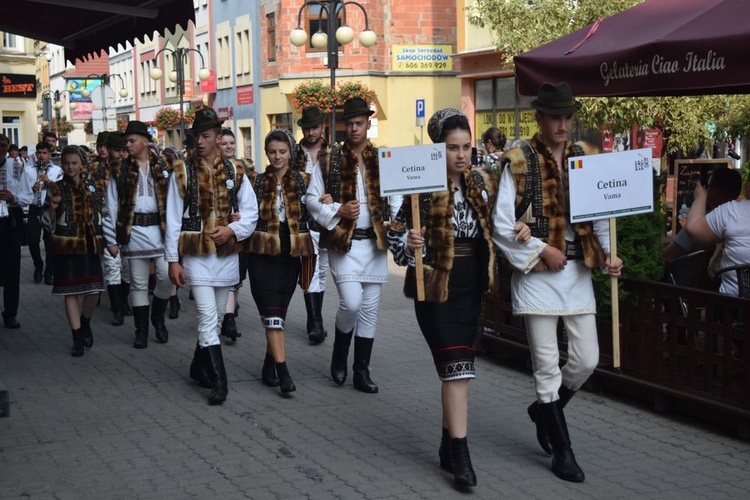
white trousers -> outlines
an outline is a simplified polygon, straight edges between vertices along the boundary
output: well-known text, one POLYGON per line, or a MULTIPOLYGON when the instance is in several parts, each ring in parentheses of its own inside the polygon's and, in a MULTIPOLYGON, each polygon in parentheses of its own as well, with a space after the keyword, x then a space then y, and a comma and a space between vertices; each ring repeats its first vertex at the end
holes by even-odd
POLYGON ((218 287, 191 285, 191 289, 197 311, 198 329, 198 342, 201 347, 206 347, 220 344, 219 333, 219 314, 223 317, 231 286, 218 287))
POLYGON ((163 256, 158 258, 136 259, 123 259, 129 260, 130 272, 130 281, 131 285, 129 298, 132 307, 139 307, 149 305, 148 292, 148 284, 151 261, 153 260, 155 269, 156 279, 156 285, 154 291, 154 296, 163 299, 167 299, 171 296, 172 284, 168 276, 168 265, 163 256))
POLYGON ((116 257, 113 257, 106 248, 102 253, 102 264, 104 275, 104 281, 107 286, 121 284, 122 266, 121 256, 119 252, 116 257))
POLYGON ((558 394, 561 384, 570 390, 577 391, 585 382, 597 366, 599 359, 598 341, 594 313, 562 316, 568 338, 568 360, 561 370, 559 366, 559 353, 557 339, 558 316, 528 315, 524 316, 531 355, 537 401, 541 403, 549 403, 558 399, 558 394))
POLYGON ((315 269, 307 293, 313 293, 324 292, 326 286, 328 267, 328 250, 319 246, 320 233, 316 231, 310 231, 311 238, 313 242, 314 251, 317 257, 315 269))
POLYGON ((381 283, 342 282, 337 284, 340 300, 335 322, 336 327, 342 332, 346 333, 350 332, 356 328, 355 336, 374 339, 376 330, 379 301, 382 285, 381 283))

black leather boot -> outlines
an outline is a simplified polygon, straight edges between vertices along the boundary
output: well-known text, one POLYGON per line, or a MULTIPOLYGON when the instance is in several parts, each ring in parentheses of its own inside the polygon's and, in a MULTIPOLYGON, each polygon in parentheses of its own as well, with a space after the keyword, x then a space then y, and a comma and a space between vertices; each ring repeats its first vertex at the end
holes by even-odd
POLYGON ((124 316, 133 316, 133 312, 131 307, 129 303, 129 299, 130 283, 123 281, 121 283, 121 290, 123 301, 123 312, 124 316))
POLYGON ((230 338, 234 343, 241 334, 237 330, 236 322, 235 321, 235 317, 233 313, 225 313, 224 316, 221 327, 221 335, 230 338))
POLYGON ((83 333, 84 337, 84 345, 86 348, 90 348, 93 346, 94 340, 90 324, 91 318, 86 318, 81 314, 80 319, 81 329, 83 333))
POLYGON ((296 391, 296 387, 288 371, 288 368, 286 362, 276 362, 275 366, 278 377, 279 386, 282 394, 290 393, 296 391))
MULTIPOLYGON (((552 448, 547 430, 540 412, 538 402, 534 402, 528 407, 527 412, 531 420, 535 423, 537 439, 544 452, 549 455, 552 455, 552 448)), ((559 399, 561 407, 564 408, 576 392, 571 390, 566 387, 561 385, 559 392, 559 399)))
POLYGON ((451 468, 454 475, 454 482, 457 486, 466 487, 474 487, 477 483, 476 476, 472 466, 467 442, 467 438, 450 438, 451 468))
POLYGON ((276 365, 271 354, 267 352, 265 356, 261 374, 262 382, 266 385, 270 387, 275 387, 279 386, 279 380, 276 371, 276 365))
POLYGON ((448 472, 452 472, 451 463, 451 454, 450 437, 447 429, 442 427, 442 434, 441 441, 439 449, 439 453, 440 467, 448 472))
POLYGON ((551 403, 539 404, 539 409, 544 421, 549 436, 553 451, 552 470, 558 477, 564 480, 574 482, 584 482, 585 476, 583 472, 576 462, 572 449, 564 414, 560 400, 551 403))
POLYGON ((206 364, 212 380, 213 386, 208 400, 210 405, 217 405, 221 404, 226 400, 228 393, 228 385, 222 352, 220 343, 206 347, 206 364))
POLYGON ((107 288, 113 316, 111 323, 112 326, 121 326, 124 322, 124 315, 121 285, 108 285, 107 288))
POLYGON ((369 365, 374 339, 355 336, 353 373, 353 382, 354 388, 362 392, 373 394, 378 392, 378 386, 370 380, 369 369, 369 365))
POLYGON ((169 313, 168 315, 169 319, 177 319, 179 316, 179 312, 181 308, 181 304, 179 299, 177 295, 169 297, 169 313))
POLYGON ((135 339, 133 345, 134 348, 139 349, 145 349, 148 345, 149 323, 149 305, 132 307, 135 327, 135 339))
POLYGON ((213 384, 209 373, 206 367, 206 353, 204 349, 200 348, 200 344, 196 343, 193 359, 190 366, 190 378, 196 382, 200 387, 207 388, 212 388, 213 384))
POLYGON ((80 357, 84 355, 84 333, 82 328, 71 330, 73 338, 73 346, 70 354, 74 357, 80 357))
POLYGON ((339 385, 343 385, 346 381, 347 373, 348 355, 352 337, 353 335, 353 329, 351 332, 347 333, 342 332, 336 328, 333 349, 331 365, 331 375, 334 382, 339 385))
POLYGON ((322 307, 323 293, 317 292, 312 292, 304 295, 307 313, 307 331, 310 342, 317 344, 322 343, 327 336, 327 332, 324 328, 322 317, 322 307))
POLYGON ((154 325, 156 341, 159 343, 164 344, 168 342, 168 331, 165 324, 165 317, 166 309, 169 303, 169 299, 162 299, 154 296, 152 300, 151 311, 151 323, 154 325))

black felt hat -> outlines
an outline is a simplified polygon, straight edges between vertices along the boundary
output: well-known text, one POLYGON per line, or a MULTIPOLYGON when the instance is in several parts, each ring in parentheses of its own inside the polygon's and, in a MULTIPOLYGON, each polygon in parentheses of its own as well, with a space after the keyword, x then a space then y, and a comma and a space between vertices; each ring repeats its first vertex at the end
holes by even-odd
POLYGON ((574 99, 569 85, 565 82, 560 82, 556 85, 549 82, 545 82, 540 86, 537 98, 530 103, 531 107, 545 114, 558 115, 569 115, 581 109, 581 104, 574 99))
POLYGON ((134 120, 128 122, 126 129, 123 134, 125 136, 134 134, 141 135, 147 138, 151 142, 154 140, 149 132, 149 129, 147 124, 143 122, 134 120))
POLYGON ((105 131, 97 133, 97 137, 96 144, 97 146, 102 145, 106 145, 107 139, 109 132, 105 131))
POLYGON ((109 132, 107 134, 106 143, 107 147, 118 149, 126 149, 126 142, 123 134, 118 132, 109 132))
POLYGON ((297 121, 297 125, 302 128, 310 128, 324 122, 327 116, 316 106, 311 106, 303 109, 301 118, 297 121))
POLYGON ((345 101, 343 111, 342 120, 347 120, 354 117, 365 115, 369 117, 376 112, 371 110, 365 100, 360 97, 353 97, 345 101))
POLYGON ((212 128, 220 128, 224 121, 219 119, 217 112, 211 108, 205 107, 197 110, 196 109, 195 116, 191 130, 193 134, 198 134, 212 128))

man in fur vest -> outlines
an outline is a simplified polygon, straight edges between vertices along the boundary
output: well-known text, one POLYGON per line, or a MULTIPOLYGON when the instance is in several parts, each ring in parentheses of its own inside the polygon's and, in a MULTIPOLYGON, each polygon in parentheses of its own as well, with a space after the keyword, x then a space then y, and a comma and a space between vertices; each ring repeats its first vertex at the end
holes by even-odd
MULTIPOLYGON (((307 314, 307 331, 310 342, 316 344, 323 342, 327 336, 327 332, 324 327, 322 315, 322 306, 328 269, 328 250, 319 246, 320 232, 316 230, 317 226, 312 226, 310 232, 316 257, 309 286, 304 295, 307 314)), ((320 167, 318 158, 321 153, 325 154, 329 148, 323 136, 326 116, 316 105, 304 109, 301 117, 296 124, 301 127, 304 139, 298 144, 294 155, 295 161, 294 170, 303 174, 307 185, 309 185, 314 170, 320 167)))
MULTIPOLYGON (((121 163, 120 157, 115 151, 111 151, 108 145, 110 135, 113 144, 121 143, 124 149, 125 142, 119 132, 101 132, 97 135, 96 158, 91 164, 89 171, 89 177, 100 191, 106 202, 106 198, 109 182, 112 176, 116 178, 119 172, 121 163)), ((122 281, 122 271, 121 256, 119 252, 114 256, 108 251, 104 251, 102 257, 102 265, 113 317, 111 323, 114 327, 123 325, 126 311, 126 297, 122 281)), ((114 229, 108 223, 104 228, 105 232, 114 229)), ((111 241, 112 233, 108 239, 111 241)))
POLYGON ((168 278, 168 267, 165 259, 164 232, 166 227, 165 214, 167 186, 172 169, 163 157, 152 155, 147 146, 152 140, 145 123, 138 121, 130 121, 124 133, 125 141, 129 156, 122 163, 118 174, 112 176, 107 188, 106 201, 111 220, 115 227, 116 240, 120 247, 111 244, 107 249, 114 258, 121 250, 121 258, 128 260, 131 287, 129 297, 134 317, 135 333, 134 348, 143 349, 148 347, 149 321, 149 307, 148 284, 151 262, 153 261, 156 274, 156 284, 151 309, 150 320, 154 327, 157 342, 165 343, 169 340, 164 315, 168 304, 172 286, 168 278))
POLYGON ((327 155, 321 156, 320 167, 314 171, 305 199, 308 211, 321 227, 321 247, 329 249, 329 265, 340 296, 340 302, 335 323, 335 336, 331 366, 331 376, 336 384, 343 385, 346 379, 348 354, 352 336, 356 336, 353 369, 353 384, 356 389, 366 393, 378 393, 378 386, 372 382, 369 373, 369 364, 376 330, 378 306, 382 284, 388 280, 386 222, 398 212, 403 200, 402 195, 383 199, 380 195, 380 177, 377 151, 367 138, 372 112, 364 99, 356 97, 346 100, 342 117, 345 124, 346 140, 342 146, 332 145, 327 155))
POLYGON ((173 177, 170 181, 167 202, 166 257, 169 264, 169 278, 178 288, 190 283, 197 309, 198 329, 198 340, 190 370, 190 377, 202 386, 212 389, 208 404, 222 404, 228 395, 227 380, 219 337, 218 312, 224 312, 231 287, 238 282, 240 241, 249 237, 255 228, 258 216, 258 206, 251 182, 245 175, 242 166, 222 157, 218 149, 218 141, 221 131, 221 122, 213 108, 203 108, 197 111, 192 130, 196 143, 195 154, 184 163, 176 163, 173 177))
POLYGON ((623 267, 620 258, 610 261, 608 221, 570 223, 567 158, 584 154, 582 147, 568 140, 574 113, 581 108, 564 81, 557 84, 543 83, 531 105, 535 110, 539 132, 532 137, 529 145, 508 150, 501 158, 503 169, 493 220, 493 239, 514 269, 511 281, 513 313, 524 316, 532 357, 536 400, 527 410, 536 427, 537 439, 545 452, 553 455, 552 470, 561 479, 576 482, 584 481, 584 474, 573 455, 563 409, 597 366, 599 355, 595 318, 596 306, 591 277, 591 268, 600 267, 612 276, 619 276, 623 267), (558 363, 557 327, 559 318, 563 319, 568 335, 568 361, 561 370, 558 363), (525 222, 531 229, 532 240, 526 244, 516 241, 515 221, 525 222))

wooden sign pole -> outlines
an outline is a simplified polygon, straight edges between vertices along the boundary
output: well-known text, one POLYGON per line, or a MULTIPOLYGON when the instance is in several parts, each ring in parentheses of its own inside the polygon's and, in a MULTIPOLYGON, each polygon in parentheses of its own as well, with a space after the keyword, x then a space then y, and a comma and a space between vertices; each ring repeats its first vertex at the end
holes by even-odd
MULTIPOLYGON (((416 279, 417 301, 424 301, 424 280, 423 271, 422 250, 415 251, 415 275, 416 279)), ((421 226, 419 206, 419 194, 411 194, 411 205, 413 225, 415 229, 420 230, 421 226)))
MULTIPOLYGON (((618 277, 611 277, 611 302, 612 324, 613 365, 614 371, 619 371, 620 367, 620 346, 619 315, 619 296, 618 277)), ((610 245, 610 262, 614 262, 617 258, 617 239, 616 218, 609 218, 610 245)))

